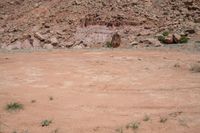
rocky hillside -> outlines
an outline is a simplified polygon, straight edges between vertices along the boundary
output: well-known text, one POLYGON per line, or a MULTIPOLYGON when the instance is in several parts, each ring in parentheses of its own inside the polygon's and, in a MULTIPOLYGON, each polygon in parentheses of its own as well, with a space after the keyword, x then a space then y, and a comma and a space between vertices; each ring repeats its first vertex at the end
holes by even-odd
MULTIPOLYGON (((191 34, 198 36, 200 35, 200 0, 122 0, 105 0, 107 1, 99 0, 4 0, 0 2, 0 47, 11 50, 12 49, 41 48, 45 48, 49 49, 54 48, 68 48, 75 47, 73 48, 92 47, 101 47, 111 40, 111 36, 116 32, 120 33, 122 40, 121 47, 128 47, 136 44, 136 42, 145 42, 143 38, 153 38, 164 31, 167 31, 181 34, 187 31, 191 34)), ((154 39, 153 42, 148 43, 150 44, 158 44, 154 39)))

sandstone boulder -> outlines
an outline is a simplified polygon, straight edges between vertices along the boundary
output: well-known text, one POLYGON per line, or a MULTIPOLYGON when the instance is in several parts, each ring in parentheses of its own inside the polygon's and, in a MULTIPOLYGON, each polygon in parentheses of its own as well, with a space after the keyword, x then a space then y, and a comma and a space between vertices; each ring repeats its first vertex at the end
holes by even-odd
POLYGON ((173 43, 179 43, 181 39, 181 36, 177 34, 173 34, 173 43))
POLYGON ((51 44, 44 44, 43 47, 45 49, 49 49, 47 50, 53 49, 53 45, 51 44))
POLYGON ((21 47, 23 49, 28 49, 32 48, 32 46, 29 40, 30 39, 26 39, 26 40, 22 42, 21 47))
POLYGON ((56 37, 54 37, 50 39, 51 44, 54 46, 58 45, 59 42, 58 41, 56 37))
POLYGON ((164 39, 164 43, 169 44, 173 44, 173 36, 174 35, 170 34, 164 39))

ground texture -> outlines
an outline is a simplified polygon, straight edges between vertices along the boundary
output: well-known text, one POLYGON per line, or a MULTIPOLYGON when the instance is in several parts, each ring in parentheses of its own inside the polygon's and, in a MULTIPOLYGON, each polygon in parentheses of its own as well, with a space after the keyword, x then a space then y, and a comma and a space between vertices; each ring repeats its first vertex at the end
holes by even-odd
POLYGON ((47 52, 15 53, 14 54, 6 53, 0 53, 0 60, 0 132, 5 133, 13 133, 14 131, 21 133, 64 133, 68 132, 75 133, 91 133, 95 132, 104 133, 110 133, 121 132, 120 128, 125 132, 152 133, 199 133, 200 127, 200 74, 189 71, 191 64, 199 62, 200 57, 200 53, 183 52, 172 50, 113 50, 91 50, 65 51, 57 50, 59 51, 47 52), (9 112, 5 110, 5 106, 11 102, 19 102, 24 105, 24 109, 16 112, 9 112), (41 121, 46 119, 52 120, 52 124, 47 127, 40 126, 41 121), (125 129, 129 123, 136 123, 139 122, 138 128, 130 129, 125 129), (147 121, 143 120, 145 116, 149 118, 147 121))

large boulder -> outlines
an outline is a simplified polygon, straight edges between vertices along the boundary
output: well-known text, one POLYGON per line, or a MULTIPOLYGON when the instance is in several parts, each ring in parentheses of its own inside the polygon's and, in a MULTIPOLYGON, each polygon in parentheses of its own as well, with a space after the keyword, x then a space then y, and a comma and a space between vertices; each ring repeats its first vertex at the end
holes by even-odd
POLYGON ((32 48, 32 46, 29 39, 27 39, 23 41, 21 45, 21 48, 24 49, 28 49, 32 48))
POLYGON ((50 50, 54 48, 52 44, 45 44, 44 43, 43 48, 46 49, 50 50))
POLYGON ((170 34, 166 37, 165 36, 164 43, 169 44, 173 44, 174 40, 173 42, 173 36, 174 35, 170 34))
POLYGON ((181 39, 181 36, 177 34, 173 34, 173 43, 179 43, 181 39))

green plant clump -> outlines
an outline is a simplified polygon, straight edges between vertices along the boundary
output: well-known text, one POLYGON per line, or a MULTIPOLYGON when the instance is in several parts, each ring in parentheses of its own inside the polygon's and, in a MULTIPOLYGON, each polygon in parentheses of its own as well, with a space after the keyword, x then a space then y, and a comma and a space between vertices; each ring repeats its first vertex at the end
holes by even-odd
POLYGON ((165 32, 164 31, 162 35, 166 37, 167 35, 168 37, 169 33, 170 32, 166 31, 165 32))
POLYGON ((109 41, 106 42, 106 47, 108 48, 112 48, 112 43, 109 41))
POLYGON ((15 102, 7 104, 6 109, 6 110, 10 111, 14 111, 23 109, 23 105, 19 103, 15 102))
POLYGON ((50 120, 43 120, 41 123, 42 128, 43 127, 48 126, 53 122, 50 120))
POLYGON ((140 123, 138 122, 134 122, 129 124, 126 126, 127 129, 132 128, 130 129, 135 130, 139 128, 140 123))
POLYGON ((163 36, 158 36, 158 39, 161 43, 165 43, 165 37, 163 36))
POLYGON ((185 36, 181 36, 180 41, 178 42, 183 43, 187 43, 189 39, 189 38, 185 36))

